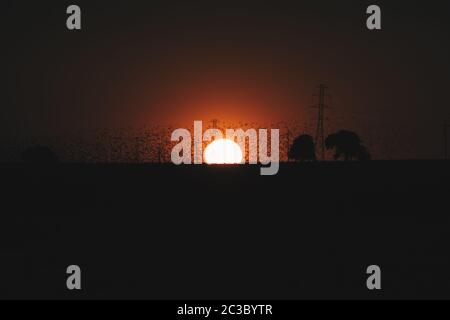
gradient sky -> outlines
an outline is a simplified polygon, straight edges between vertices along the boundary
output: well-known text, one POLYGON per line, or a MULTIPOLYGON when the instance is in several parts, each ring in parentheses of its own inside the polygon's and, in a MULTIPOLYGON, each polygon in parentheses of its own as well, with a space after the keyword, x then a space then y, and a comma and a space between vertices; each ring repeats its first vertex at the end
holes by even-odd
POLYGON ((329 119, 333 127, 357 130, 366 140, 368 135, 400 140, 397 144, 404 152, 392 153, 420 158, 438 157, 443 122, 450 121, 448 89, 450 78, 449 12, 445 1, 229 1, 54 1, 23 1, 11 0, 2 2, 2 57, 2 86, 4 90, 0 121, 2 136, 34 136, 112 126, 137 126, 156 123, 190 123, 194 120, 208 120, 215 118, 231 121, 274 121, 298 119, 301 123, 312 119, 315 86, 322 82, 328 85, 333 98, 329 119), (382 7, 382 31, 370 32, 365 26, 367 5, 375 3, 382 7), (82 8, 82 31, 67 31, 65 8, 74 2, 82 8))

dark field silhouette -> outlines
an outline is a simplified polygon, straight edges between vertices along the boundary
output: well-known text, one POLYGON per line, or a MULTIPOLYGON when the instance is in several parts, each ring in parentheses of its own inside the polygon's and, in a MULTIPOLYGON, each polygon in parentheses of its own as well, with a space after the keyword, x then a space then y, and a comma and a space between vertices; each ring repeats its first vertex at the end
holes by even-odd
POLYGON ((94 165, 58 165, 53 166, 1 165, 1 172, 3 189, 0 240, 1 297, 42 298, 248 298, 450 298, 450 257, 448 252, 450 221, 448 206, 448 192, 450 185, 450 169, 448 161, 370 161, 366 162, 316 162, 281 164, 278 176, 261 177, 257 166, 94 165), (71 264, 79 264, 83 273, 83 291, 76 293, 65 290, 65 268, 71 264), (370 292, 365 288, 366 267, 372 264, 380 265, 382 270, 382 292, 370 292))

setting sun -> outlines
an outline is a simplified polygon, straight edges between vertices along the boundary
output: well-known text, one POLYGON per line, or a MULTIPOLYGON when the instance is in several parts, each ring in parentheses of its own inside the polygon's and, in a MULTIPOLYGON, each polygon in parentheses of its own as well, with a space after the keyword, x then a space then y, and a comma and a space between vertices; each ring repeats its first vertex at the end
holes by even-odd
POLYGON ((238 144, 232 140, 226 139, 218 139, 209 144, 206 148, 204 154, 205 162, 208 164, 235 164, 242 163, 243 158, 242 151, 238 144))

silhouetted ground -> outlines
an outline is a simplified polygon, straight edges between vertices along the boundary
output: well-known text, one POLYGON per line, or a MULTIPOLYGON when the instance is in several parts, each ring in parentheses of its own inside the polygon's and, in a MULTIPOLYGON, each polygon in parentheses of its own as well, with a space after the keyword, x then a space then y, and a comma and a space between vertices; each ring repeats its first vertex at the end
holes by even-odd
POLYGON ((450 298, 450 220, 449 211, 450 163, 442 161, 403 161, 381 162, 374 161, 365 163, 321 163, 283 164, 277 176, 259 176, 259 166, 220 167, 157 165, 57 165, 50 167, 22 165, 1 165, 2 202, 0 220, 0 298, 7 298, 200 298, 271 298, 275 299, 322 298, 450 298), (83 290, 77 293, 66 290, 66 266, 76 263, 82 267, 83 290), (377 263, 382 268, 382 292, 369 292, 366 288, 366 266, 377 263))

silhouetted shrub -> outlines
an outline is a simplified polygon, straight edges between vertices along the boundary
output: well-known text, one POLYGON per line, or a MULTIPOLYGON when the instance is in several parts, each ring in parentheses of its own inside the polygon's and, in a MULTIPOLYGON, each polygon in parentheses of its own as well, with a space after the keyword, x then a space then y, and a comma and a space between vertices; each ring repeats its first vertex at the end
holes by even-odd
POLYGON ((53 164, 59 162, 59 160, 56 154, 49 148, 45 146, 36 146, 28 148, 21 153, 21 157, 22 161, 26 163, 41 164, 53 164))
POLYGON ((315 145, 313 139, 310 135, 301 135, 295 139, 292 145, 289 150, 288 154, 290 159, 302 161, 316 161, 315 149, 315 145))
POLYGON ((355 160, 370 160, 370 155, 366 147, 362 145, 359 136, 355 132, 343 130, 341 130, 336 133, 330 134, 325 140, 325 145, 327 149, 335 149, 335 153, 334 158, 336 160, 342 157, 346 161, 354 159, 355 160))

